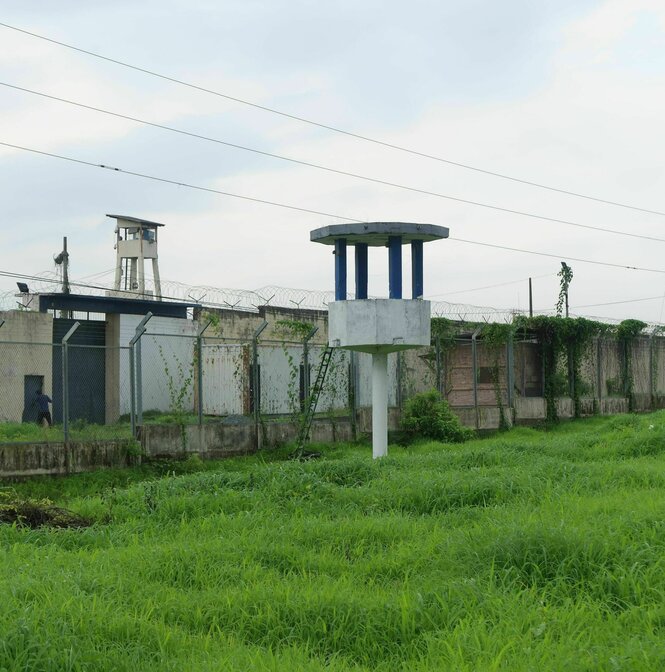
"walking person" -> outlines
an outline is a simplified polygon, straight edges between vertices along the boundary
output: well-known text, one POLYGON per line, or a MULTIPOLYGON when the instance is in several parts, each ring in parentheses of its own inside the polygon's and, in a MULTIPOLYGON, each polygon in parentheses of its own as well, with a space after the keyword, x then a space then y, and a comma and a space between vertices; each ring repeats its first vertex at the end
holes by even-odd
POLYGON ((42 426, 45 420, 49 428, 52 427, 52 421, 51 414, 49 410, 49 405, 52 401, 49 396, 45 394, 42 390, 37 390, 35 399, 38 407, 37 425, 42 426))

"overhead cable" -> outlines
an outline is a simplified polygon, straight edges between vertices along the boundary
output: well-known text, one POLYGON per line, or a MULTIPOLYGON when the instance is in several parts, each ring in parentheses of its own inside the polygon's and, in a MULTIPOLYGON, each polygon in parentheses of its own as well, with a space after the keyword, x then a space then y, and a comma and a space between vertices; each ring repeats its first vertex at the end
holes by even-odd
MULTIPOLYGON (((346 217, 335 214, 301 207, 233 193, 174 180, 146 174, 106 165, 48 152, 0 141, 0 146, 5 146, 15 149, 92 167, 100 168, 127 175, 188 188, 205 192, 213 193, 281 208, 329 217, 357 223, 365 223, 365 220, 346 217)), ((563 254, 548 253, 509 247, 490 243, 455 238, 451 238, 453 241, 516 252, 567 260, 604 266, 631 270, 665 274, 665 270, 649 268, 578 258, 563 254)))
POLYGON ((638 234, 625 231, 590 225, 513 209, 445 194, 346 171, 249 147, 139 118, 37 91, 14 85, 4 82, 0 82, 2 86, 85 109, 175 133, 280 160, 328 172, 387 186, 470 205, 549 222, 587 229, 610 234, 661 242, 665 242, 663 238, 638 234))
POLYGON ((601 198, 516 177, 412 149, 326 124, 227 94, 144 68, 48 37, 6 23, 0 22, 1 26, 62 47, 81 53, 167 81, 273 114, 360 140, 397 151, 432 160, 464 169, 525 185, 609 205, 661 216, 665 216, 665 212, 601 198))

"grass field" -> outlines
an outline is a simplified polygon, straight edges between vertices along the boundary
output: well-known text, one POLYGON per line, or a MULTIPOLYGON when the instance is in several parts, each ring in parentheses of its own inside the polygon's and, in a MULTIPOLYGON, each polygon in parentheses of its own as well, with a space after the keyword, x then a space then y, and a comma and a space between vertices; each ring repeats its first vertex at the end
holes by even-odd
POLYGON ((193 460, 183 464, 96 473, 63 479, 33 481, 12 486, 19 497, 48 498, 97 522, 85 530, 28 529, 0 524, 0 670, 161 670, 409 670, 665 670, 665 413, 575 421, 547 431, 524 428, 462 445, 424 444, 409 448, 391 447, 389 458, 373 463, 367 446, 323 447, 325 458, 308 463, 283 461, 283 453, 205 464, 193 460))

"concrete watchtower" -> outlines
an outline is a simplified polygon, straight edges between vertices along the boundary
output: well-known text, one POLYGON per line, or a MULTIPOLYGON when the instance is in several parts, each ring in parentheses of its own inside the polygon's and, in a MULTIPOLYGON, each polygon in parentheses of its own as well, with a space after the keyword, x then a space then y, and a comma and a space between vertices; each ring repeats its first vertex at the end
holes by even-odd
POLYGON ((329 345, 372 354, 372 414, 373 458, 387 455, 388 370, 387 365, 387 353, 430 345, 431 336, 430 315, 430 301, 423 301, 423 243, 449 237, 448 228, 437 225, 391 222, 331 225, 311 231, 310 236, 311 241, 335 246, 335 301, 329 304, 329 345), (388 247, 389 267, 389 299, 368 299, 368 249, 370 247, 388 247), (411 245, 412 299, 402 299, 402 247, 405 243, 411 245), (347 300, 347 246, 355 247, 355 300, 347 300))
POLYGON ((152 260, 155 299, 161 300, 161 287, 158 263, 158 228, 165 225, 133 217, 110 214, 106 216, 116 220, 116 242, 115 247, 117 252, 114 289, 118 291, 123 290, 135 292, 143 297, 146 297, 144 264, 146 259, 152 260))

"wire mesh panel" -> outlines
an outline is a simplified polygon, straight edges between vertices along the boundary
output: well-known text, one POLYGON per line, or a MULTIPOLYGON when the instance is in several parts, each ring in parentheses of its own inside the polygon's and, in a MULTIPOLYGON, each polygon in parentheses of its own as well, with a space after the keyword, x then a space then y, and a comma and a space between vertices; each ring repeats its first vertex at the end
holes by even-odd
MULTIPOLYGON (((595 340, 585 349, 581 356, 579 375, 579 379, 576 383, 579 391, 579 395, 582 400, 591 400, 598 397, 598 354, 597 352, 598 344, 595 340)), ((593 412, 593 404, 590 408, 584 408, 582 412, 587 413, 593 412)))
POLYGON ((246 344, 234 344, 218 342, 208 340, 202 347, 202 393, 203 413, 207 416, 216 416, 239 415, 249 412, 248 400, 250 360, 250 347, 246 344))
POLYGON ((656 408, 661 408, 665 407, 665 338, 661 337, 654 337, 652 340, 652 378, 653 402, 656 408))
POLYGON ((437 377, 437 370, 441 370, 441 365, 437 368, 436 350, 434 346, 403 351, 400 355, 400 388, 403 399, 408 399, 416 394, 439 388, 437 377))
POLYGON ((518 341, 514 343, 514 376, 515 390, 520 397, 544 397, 543 382, 543 367, 541 349, 540 344, 534 341, 518 341))
POLYGON ((301 368, 303 364, 303 346, 299 344, 272 344, 262 343, 259 347, 260 387, 260 409, 263 414, 289 414, 294 415, 301 413, 301 396, 300 392, 301 368))
POLYGON ((454 347, 448 349, 445 358, 445 393, 450 405, 454 407, 465 407, 474 406, 474 379, 472 345, 470 341, 461 341, 455 343, 454 347))
POLYGON ((599 389, 602 397, 612 397, 621 398, 625 397, 625 386, 623 378, 623 354, 621 345, 616 340, 604 339, 600 339, 598 343, 598 367, 599 389))
MULTIPOLYGON (((349 409, 350 387, 350 352, 336 347, 332 353, 317 406, 317 413, 333 413, 349 409)), ((310 360, 311 364, 310 379, 311 385, 313 385, 325 350, 325 346, 312 346, 310 350, 310 360)))
POLYGON ((628 372, 630 392, 631 396, 631 408, 635 411, 645 411, 651 409, 652 383, 652 350, 651 352, 652 339, 648 338, 637 338, 632 341, 629 348, 630 364, 628 372))
MULTIPOLYGON (((145 334, 141 339, 140 356, 136 356, 137 371, 140 366, 140 376, 137 375, 137 398, 142 405, 143 413, 179 413, 192 414, 196 413, 194 401, 194 383, 196 364, 195 356, 196 339, 189 336, 162 334, 145 334)), ((128 368, 125 376, 130 377, 128 368)))

